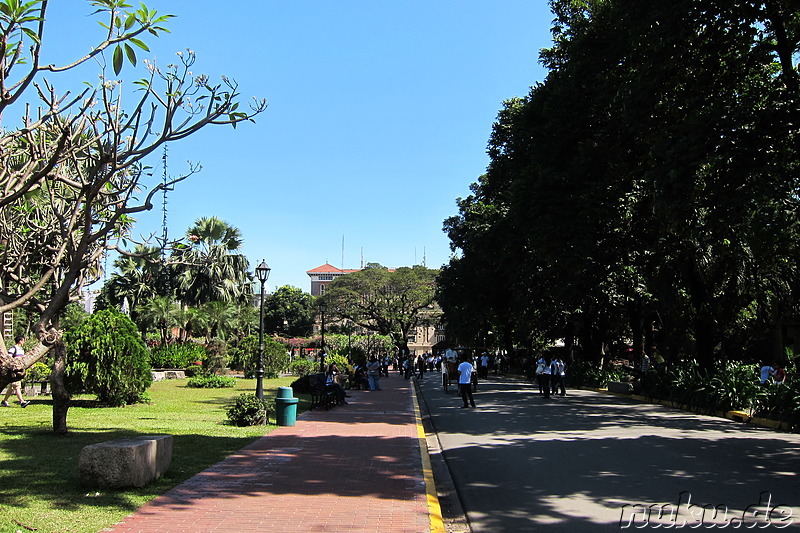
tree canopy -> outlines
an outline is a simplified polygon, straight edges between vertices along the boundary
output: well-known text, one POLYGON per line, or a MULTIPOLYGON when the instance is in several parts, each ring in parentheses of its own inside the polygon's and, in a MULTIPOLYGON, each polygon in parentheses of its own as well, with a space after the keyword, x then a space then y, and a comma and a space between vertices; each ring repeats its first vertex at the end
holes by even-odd
POLYGON ((497 328, 510 342, 529 343, 538 338, 577 340, 586 358, 599 359, 614 340, 631 339, 637 354, 655 344, 670 357, 689 352, 708 368, 719 350, 738 357, 784 315, 797 307, 798 156, 797 151, 798 73, 790 58, 799 51, 800 21, 795 1, 731 2, 720 0, 679 0, 667 3, 608 0, 585 2, 554 0, 553 46, 540 53, 549 74, 523 98, 509 100, 499 114, 489 144, 490 164, 467 198, 458 200, 459 214, 444 222, 456 256, 439 277, 441 300, 448 322, 471 317, 475 328, 497 328))
POLYGON ((434 309, 435 293, 435 279, 438 271, 421 266, 403 267, 391 270, 380 265, 370 264, 365 269, 339 277, 327 286, 323 300, 328 306, 328 316, 334 319, 346 319, 368 330, 391 337, 396 347, 405 353, 409 352, 407 340, 410 331, 424 321, 436 322, 438 318, 434 309))
MULTIPOLYGON (((63 349, 57 324, 58 314, 79 295, 81 288, 100 277, 103 254, 128 236, 136 213, 151 209, 154 195, 193 174, 198 167, 190 167, 185 174, 152 186, 146 183, 146 158, 165 143, 186 138, 208 126, 247 122, 266 108, 265 101, 255 101, 248 110, 240 107, 238 85, 227 77, 217 84, 196 70, 194 53, 182 52, 174 63, 162 68, 151 62, 140 62, 147 75, 134 81, 130 91, 119 77, 126 60, 137 67, 136 50, 149 50, 142 37, 162 34, 171 15, 160 15, 143 4, 136 10, 121 0, 92 0, 89 7, 102 18, 103 33, 86 55, 64 65, 40 64, 43 47, 55 44, 46 40, 48 0, 21 3, 14 0, 0 0, 0 114, 6 122, 0 136, 0 243, 0 312, 21 308, 38 317, 33 329, 41 343, 15 364, 30 365, 56 346, 55 382, 63 372, 63 349), (66 72, 97 58, 101 80, 72 88, 56 86, 66 72), (138 94, 129 107, 123 107, 123 92, 127 100, 134 88, 138 94), (16 122, 8 115, 15 112, 22 114, 16 122)), ((57 431, 66 431, 67 391, 54 382, 54 424, 57 431)), ((0 373, 0 387, 8 383, 14 373, 7 362, 0 373)), ((0 339, 0 351, 7 351, 0 339)))

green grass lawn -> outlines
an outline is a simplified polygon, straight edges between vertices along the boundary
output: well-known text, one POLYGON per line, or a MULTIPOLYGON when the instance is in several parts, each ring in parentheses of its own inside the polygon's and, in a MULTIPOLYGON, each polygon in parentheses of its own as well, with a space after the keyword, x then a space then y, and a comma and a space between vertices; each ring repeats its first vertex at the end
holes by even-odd
MULTIPOLYGON (((90 396, 76 397, 68 415, 69 435, 61 436, 52 433, 52 404, 49 396, 35 397, 24 410, 16 402, 0 410, 0 533, 35 530, 41 532, 96 532, 117 522, 145 503, 270 431, 275 426, 237 427, 227 424, 226 409, 240 393, 255 391, 255 380, 238 379, 236 388, 212 389, 195 389, 186 387, 186 379, 155 382, 150 389, 151 403, 117 408, 97 407, 90 396), (123 437, 167 433, 174 436, 171 466, 164 476, 144 488, 124 490, 90 490, 82 487, 79 481, 78 460, 81 449, 87 445, 123 437)), ((289 386, 294 378, 289 377, 264 381, 265 398, 274 398, 278 386, 289 386)), ((299 413, 307 409, 309 399, 300 396, 299 413)))

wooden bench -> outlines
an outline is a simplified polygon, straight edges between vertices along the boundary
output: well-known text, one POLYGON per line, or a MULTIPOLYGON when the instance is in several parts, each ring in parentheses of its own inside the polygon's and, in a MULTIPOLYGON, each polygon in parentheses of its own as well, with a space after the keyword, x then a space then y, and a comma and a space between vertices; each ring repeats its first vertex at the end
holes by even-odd
POLYGON ((319 407, 322 407, 328 410, 336 405, 336 401, 335 392, 326 385, 326 375, 323 373, 317 373, 308 375, 311 398, 311 405, 309 410, 319 407))

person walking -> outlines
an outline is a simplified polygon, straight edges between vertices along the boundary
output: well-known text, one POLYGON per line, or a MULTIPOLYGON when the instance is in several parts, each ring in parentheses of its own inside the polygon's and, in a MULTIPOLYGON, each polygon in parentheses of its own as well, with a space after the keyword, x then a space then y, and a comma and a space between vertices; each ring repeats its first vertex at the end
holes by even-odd
MULTIPOLYGON (((11 383, 7 386, 5 398, 0 405, 4 407, 9 407, 8 400, 12 394, 16 395, 22 408, 26 407, 30 402, 23 399, 21 387, 22 376, 20 379, 11 383)), ((24 357, 24 351, 22 347, 25 339, 24 336, 17 336, 15 339, 15 345, 9 350, 8 355, 15 358, 24 357)))
POLYGON ((479 366, 480 364, 480 370, 479 375, 482 380, 488 378, 489 368, 489 358, 488 353, 484 351, 481 356, 479 366))
POLYGON ((551 394, 550 391, 550 384, 552 371, 549 357, 542 355, 537 362, 537 375, 540 393, 544 396, 545 399, 549 399, 551 394))
POLYGON ((471 362, 469 362, 467 355, 464 355, 462 360, 457 369, 459 377, 459 389, 463 402, 462 408, 472 407, 476 407, 472 392, 472 374, 474 371, 474 367, 471 362))
POLYGON ((380 385, 381 363, 373 354, 370 359, 366 367, 367 369, 370 388, 371 391, 380 391, 380 385))
POLYGON ((560 395, 565 397, 565 373, 566 365, 560 357, 556 357, 551 364, 551 391, 553 395, 557 394, 560 388, 560 395))

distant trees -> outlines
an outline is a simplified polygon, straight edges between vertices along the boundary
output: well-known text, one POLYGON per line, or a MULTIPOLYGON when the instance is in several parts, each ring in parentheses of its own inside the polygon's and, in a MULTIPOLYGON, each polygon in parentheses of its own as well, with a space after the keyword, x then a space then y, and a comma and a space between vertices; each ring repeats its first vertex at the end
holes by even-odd
POLYGON ((323 299, 328 305, 328 316, 332 319, 346 319, 363 328, 385 335, 391 336, 396 347, 403 352, 409 351, 407 339, 410 331, 424 321, 435 322, 439 319, 434 311, 436 270, 429 269, 422 266, 404 267, 391 270, 376 264, 370 264, 365 269, 342 276, 327 285, 323 299))
POLYGON ((314 297, 298 288, 286 285, 279 288, 265 298, 264 309, 264 324, 265 332, 279 334, 285 337, 304 337, 312 334, 317 311, 314 297))
POLYGON ((797 116, 800 109, 798 73, 789 58, 799 50, 800 34, 792 2, 735 3, 716 0, 678 0, 666 4, 621 0, 593 2, 552 1, 554 45, 541 53, 550 74, 524 98, 509 100, 499 114, 489 144, 490 165, 465 199, 459 199, 459 214, 444 222, 453 249, 461 253, 444 268, 439 280, 440 301, 450 324, 473 331, 489 328, 501 332, 507 343, 529 344, 538 338, 564 338, 569 349, 577 342, 587 359, 600 359, 614 340, 631 338, 636 354, 656 343, 669 356, 690 352, 708 369, 721 349, 725 356, 741 356, 743 350, 765 336, 769 327, 797 306, 798 190, 797 116))

